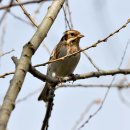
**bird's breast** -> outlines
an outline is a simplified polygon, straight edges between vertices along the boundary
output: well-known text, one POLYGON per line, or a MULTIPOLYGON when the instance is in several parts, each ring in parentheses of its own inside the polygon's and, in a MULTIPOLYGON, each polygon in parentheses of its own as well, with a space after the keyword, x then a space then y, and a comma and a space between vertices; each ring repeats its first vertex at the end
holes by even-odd
POLYGON ((75 55, 70 57, 65 58, 63 61, 58 61, 50 64, 48 68, 48 75, 54 77, 58 76, 61 77, 67 76, 71 74, 72 74, 76 67, 78 63, 80 58, 80 54, 79 53, 75 55))

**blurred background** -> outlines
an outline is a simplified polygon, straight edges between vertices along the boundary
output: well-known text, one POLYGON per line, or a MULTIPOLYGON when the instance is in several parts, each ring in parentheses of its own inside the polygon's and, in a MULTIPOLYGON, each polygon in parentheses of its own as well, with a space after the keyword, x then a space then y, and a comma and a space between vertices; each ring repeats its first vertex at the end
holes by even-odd
MULTIPOLYGON (((98 78, 92 78, 81 80, 74 82, 70 82, 70 84, 80 84, 89 86, 87 87, 67 87, 56 89, 53 111, 49 123, 49 130, 77 130, 88 118, 91 115, 99 108, 108 88, 108 86, 111 82, 113 78, 112 76, 105 76, 98 78), (103 87, 100 85, 106 85, 103 87)), ((71 22, 74 28, 86 36, 80 42, 81 49, 89 46, 98 40, 104 38, 122 26, 130 17, 130 0, 81 0, 77 1, 73 0, 69 0, 68 2, 71 15, 66 12, 67 18, 71 17, 71 22)), ((15 70, 15 66, 11 58, 13 56, 20 57, 23 47, 32 37, 36 30, 19 6, 15 6, 8 9, 0 9, 0 75, 11 72, 15 70)), ((36 130, 40 130, 46 109, 46 104, 43 102, 36 101, 44 85, 42 81, 38 80, 28 73, 26 77, 22 88, 17 99, 16 106, 11 116, 8 126, 8 130, 12 130, 17 129, 21 130, 25 129, 36 130)), ((113 84, 102 108, 81 130, 98 130, 96 129, 105 130, 129 130, 130 126, 129 122, 130 118, 130 88, 119 89, 115 86, 113 84)), ((106 70, 117 69, 122 59, 123 54, 125 54, 121 68, 130 68, 130 48, 129 44, 130 40, 130 25, 116 34, 107 40, 107 42, 99 44, 96 48, 92 48, 86 51, 96 65, 102 70, 106 70)), ((62 8, 59 14, 45 39, 35 54, 32 59, 32 64, 35 65, 48 61, 50 54, 49 54, 60 40, 66 28, 64 12, 62 8)), ((30 15, 35 21, 38 26, 44 17, 48 9, 51 4, 51 0, 43 1, 39 3, 23 5, 30 15)), ((80 61, 74 73, 77 74, 87 73, 93 71, 97 71, 82 52, 80 61)), ((0 78, 0 103, 1 105, 13 75, 9 75, 4 78, 0 78)), ((129 84, 130 76, 117 75, 113 83, 114 84, 123 84, 121 85, 129 84)), ((1 0, 0 4, 0 8, 10 3, 10 0, 1 0)), ((46 74, 47 65, 45 66, 36 68, 42 73, 46 74)), ((21 0, 21 2, 27 2, 27 0, 21 0)), ((65 4, 64 8, 68 8, 65 4)))

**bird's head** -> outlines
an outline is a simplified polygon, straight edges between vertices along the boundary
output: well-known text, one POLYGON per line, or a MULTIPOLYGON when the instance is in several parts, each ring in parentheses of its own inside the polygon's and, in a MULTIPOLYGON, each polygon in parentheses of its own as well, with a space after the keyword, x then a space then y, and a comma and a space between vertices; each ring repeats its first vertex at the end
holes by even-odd
POLYGON ((85 36, 83 35, 78 31, 76 30, 68 30, 64 32, 64 36, 62 38, 63 41, 66 41, 66 44, 79 44, 80 39, 85 36))

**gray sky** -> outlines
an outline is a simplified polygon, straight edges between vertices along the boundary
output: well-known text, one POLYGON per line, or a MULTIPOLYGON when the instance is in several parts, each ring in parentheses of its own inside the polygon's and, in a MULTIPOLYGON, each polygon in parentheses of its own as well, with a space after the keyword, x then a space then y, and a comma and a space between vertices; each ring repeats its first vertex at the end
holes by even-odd
MULTIPOLYGON (((79 30, 86 37, 81 40, 81 47, 83 48, 90 45, 96 41, 103 38, 107 36, 123 25, 127 20, 130 16, 130 0, 124 0, 80 0, 76 1, 72 0, 70 2, 70 7, 72 14, 72 19, 75 29, 79 30)), ((49 122, 49 130, 71 130, 82 113, 85 109, 93 100, 98 99, 102 99, 106 93, 107 89, 103 88, 61 88, 56 91, 54 105, 50 121, 49 122)), ((129 130, 130 128, 129 122, 130 118, 130 108, 126 105, 120 100, 118 90, 112 88, 101 111, 94 117, 90 121, 82 130, 117 130, 129 130)), ((9 14, 8 14, 5 21, 2 25, 1 29, 6 25, 6 33, 4 41, 3 52, 5 52, 15 48, 14 52, 1 58, 0 65, 0 73, 2 74, 6 72, 9 72, 15 69, 15 67, 11 59, 11 56, 17 56, 19 59, 23 45, 28 42, 34 33, 35 29, 29 25, 26 24, 16 19, 9 14)), ((126 45, 130 37, 130 24, 127 27, 117 34, 115 35, 106 42, 101 44, 95 48, 88 50, 88 53, 99 68, 107 70, 110 69, 115 69, 118 67, 126 45)), ((27 130, 38 130, 41 128, 42 122, 45 112, 45 103, 36 101, 40 92, 40 90, 38 93, 23 102, 17 104, 11 116, 8 127, 9 130, 27 130)), ((48 46, 51 51, 59 41, 62 36, 65 29, 63 11, 61 10, 47 37, 44 42, 48 46)), ((29 74, 27 74, 26 78, 21 91, 18 97, 20 99, 25 96, 37 89, 43 86, 43 82, 40 81, 29 74)), ((85 57, 82 53, 81 59, 74 73, 80 74, 96 70, 85 57)), ((33 57, 32 62, 33 65, 45 62, 49 59, 49 55, 42 45, 41 45, 33 57)), ((109 75, 108 77, 94 78, 77 81, 74 83, 95 84, 109 84, 113 78, 109 75)), ((1 87, 0 92, 0 101, 1 103, 8 88, 10 79, 13 77, 9 76, 5 78, 0 80, 1 87)), ((48 6, 52 2, 46 2, 42 7, 35 21, 39 24, 43 18, 47 10, 48 6)), ((14 13, 27 21, 29 21, 23 13, 19 7, 15 7, 10 10, 14 13)), ((127 51, 126 56, 123 63, 122 68, 126 68, 127 65, 130 60, 130 46, 127 51)), ((86 115, 84 120, 81 124, 94 112, 95 112, 100 105, 94 105, 86 115)), ((33 5, 31 6, 25 6, 28 12, 32 15, 34 10, 39 6, 37 5, 33 5)), ((129 100, 130 96, 130 90, 128 89, 122 92, 125 97, 129 100)), ((118 82, 124 75, 118 75, 114 83, 118 83, 118 82)), ((46 73, 46 67, 41 67, 37 69, 41 71, 41 72, 46 73)), ((4 13, 0 10, 0 16, 4 13)), ((3 0, 3 4, 8 1, 3 0)), ((128 82, 130 79, 128 75, 128 82)), ((0 31, 0 36, 2 33, 0 31)))

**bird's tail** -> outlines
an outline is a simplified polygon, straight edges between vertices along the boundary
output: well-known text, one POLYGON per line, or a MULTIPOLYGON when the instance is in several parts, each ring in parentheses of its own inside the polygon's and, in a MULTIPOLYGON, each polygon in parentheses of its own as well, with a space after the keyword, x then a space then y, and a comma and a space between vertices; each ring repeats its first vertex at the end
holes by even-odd
POLYGON ((38 98, 39 101, 42 100, 46 102, 48 101, 50 88, 57 86, 49 83, 46 83, 45 86, 42 91, 39 97, 38 98))
POLYGON ((38 98, 38 100, 42 100, 46 102, 47 100, 48 95, 49 91, 49 86, 48 85, 50 84, 46 83, 41 93, 38 98))

